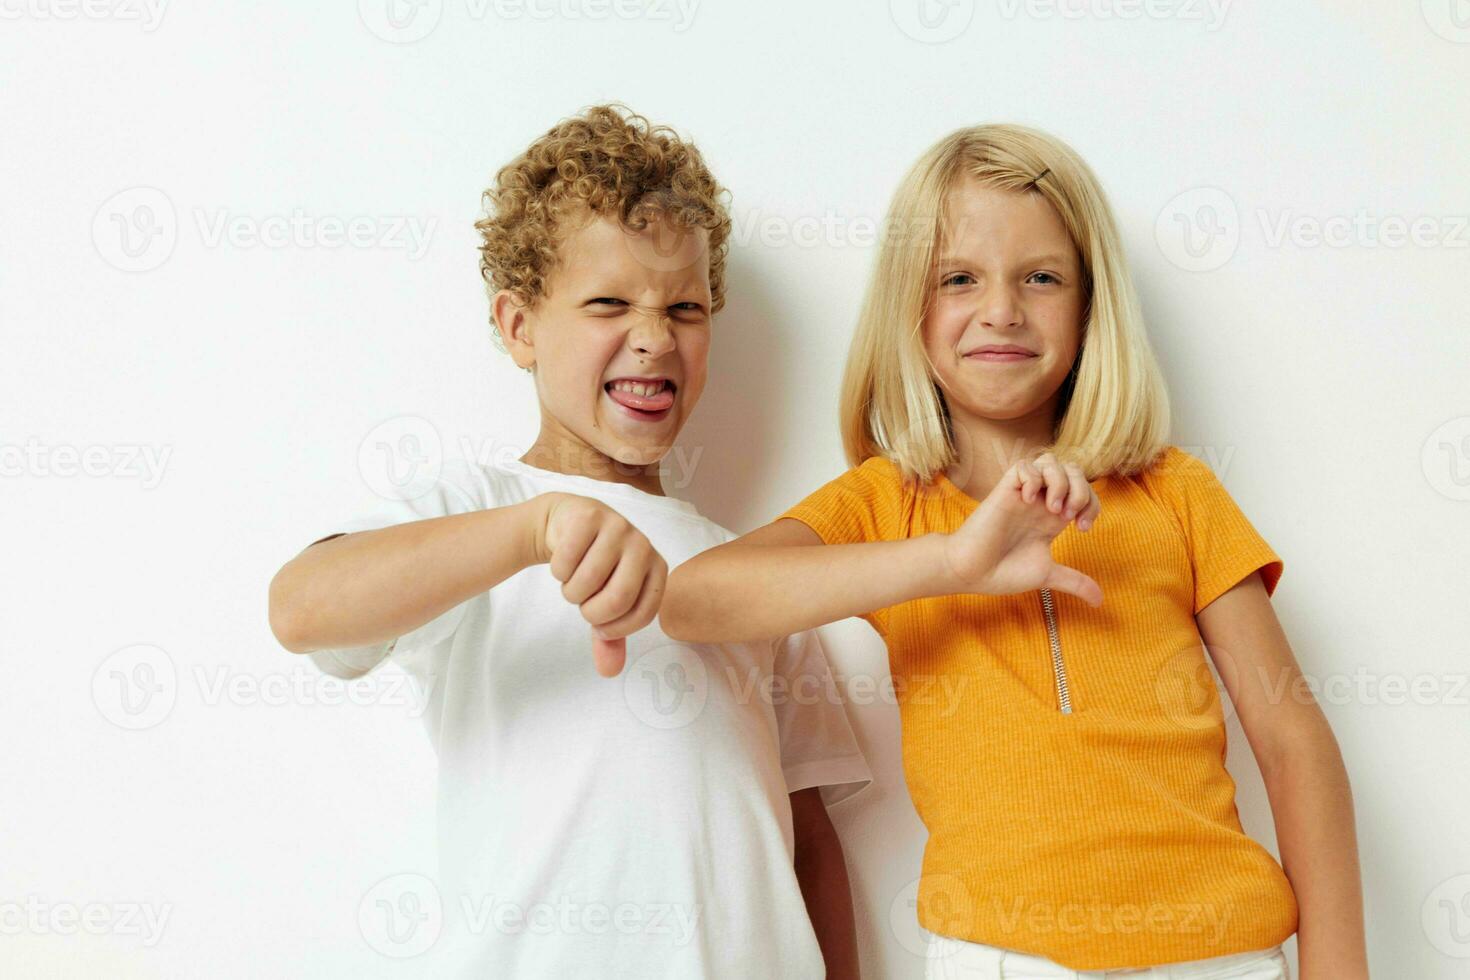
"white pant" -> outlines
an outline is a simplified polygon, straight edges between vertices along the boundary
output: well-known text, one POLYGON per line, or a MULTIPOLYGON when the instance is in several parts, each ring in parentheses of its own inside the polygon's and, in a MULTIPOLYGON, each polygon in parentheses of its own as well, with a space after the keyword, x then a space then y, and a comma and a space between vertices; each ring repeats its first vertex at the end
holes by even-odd
POLYGON ((1143 968, 1100 971, 1074 971, 1044 958, 929 933, 925 980, 1108 980, 1127 977, 1131 980, 1281 980, 1290 980, 1290 969, 1280 947, 1234 955, 1143 968))

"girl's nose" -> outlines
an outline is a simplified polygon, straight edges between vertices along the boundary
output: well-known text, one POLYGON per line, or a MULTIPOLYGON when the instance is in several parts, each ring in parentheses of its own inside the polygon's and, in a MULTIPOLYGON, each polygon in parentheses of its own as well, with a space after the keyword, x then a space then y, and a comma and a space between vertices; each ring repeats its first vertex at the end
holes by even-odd
POLYGON ((994 328, 1018 327, 1023 321, 1020 304, 1014 292, 1009 286, 997 284, 988 289, 981 295, 975 318, 984 326, 994 328))

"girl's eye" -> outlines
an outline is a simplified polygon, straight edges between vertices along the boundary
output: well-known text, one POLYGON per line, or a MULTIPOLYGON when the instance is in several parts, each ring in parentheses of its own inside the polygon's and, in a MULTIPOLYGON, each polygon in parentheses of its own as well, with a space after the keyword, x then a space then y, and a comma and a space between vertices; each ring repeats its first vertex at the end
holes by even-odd
POLYGON ((941 286, 966 285, 974 282, 974 278, 967 273, 954 273, 943 278, 941 286))
POLYGON ((1039 279, 1044 280, 1043 285, 1055 284, 1059 282, 1057 278, 1051 274, 1046 272, 1038 272, 1032 274, 1031 279, 1035 280, 1039 279))

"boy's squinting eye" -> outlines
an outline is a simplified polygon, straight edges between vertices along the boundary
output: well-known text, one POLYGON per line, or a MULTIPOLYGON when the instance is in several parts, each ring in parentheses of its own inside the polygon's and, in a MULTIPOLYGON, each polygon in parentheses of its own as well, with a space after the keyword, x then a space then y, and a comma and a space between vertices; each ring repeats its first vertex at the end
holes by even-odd
POLYGON ((610 297, 599 297, 588 301, 588 305, 599 305, 603 304, 610 305, 626 305, 625 301, 610 297))

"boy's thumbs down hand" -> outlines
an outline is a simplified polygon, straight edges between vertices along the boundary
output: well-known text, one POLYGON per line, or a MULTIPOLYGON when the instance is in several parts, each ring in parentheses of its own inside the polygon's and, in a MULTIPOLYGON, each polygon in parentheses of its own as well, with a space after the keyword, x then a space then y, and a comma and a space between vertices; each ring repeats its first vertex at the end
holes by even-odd
POLYGON ((626 661, 626 637, 650 623, 658 613, 668 572, 666 563, 643 534, 615 510, 594 499, 566 493, 544 494, 546 507, 536 554, 549 563, 552 576, 562 583, 562 596, 579 607, 581 614, 593 628, 592 649, 595 668, 604 677, 618 676, 626 661))

